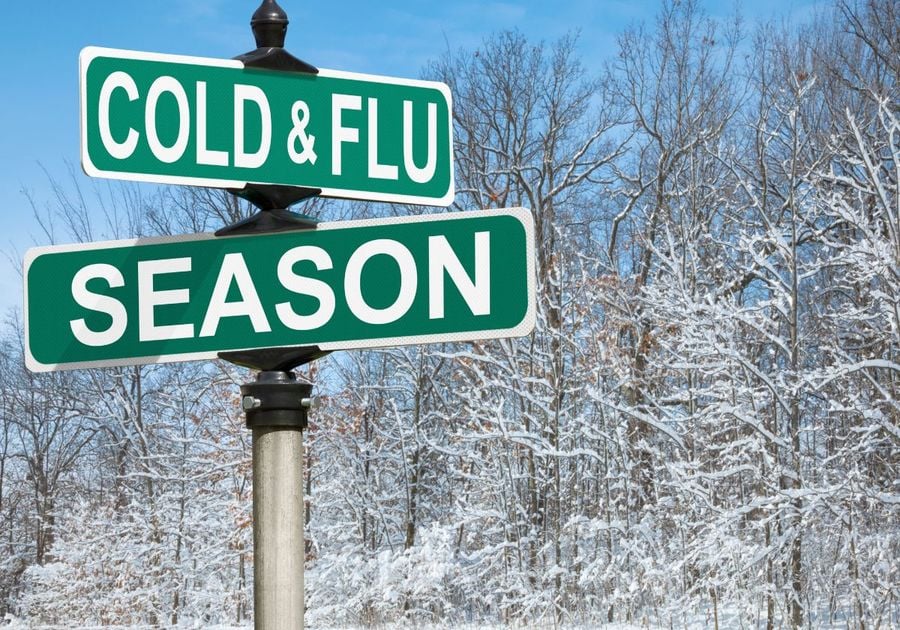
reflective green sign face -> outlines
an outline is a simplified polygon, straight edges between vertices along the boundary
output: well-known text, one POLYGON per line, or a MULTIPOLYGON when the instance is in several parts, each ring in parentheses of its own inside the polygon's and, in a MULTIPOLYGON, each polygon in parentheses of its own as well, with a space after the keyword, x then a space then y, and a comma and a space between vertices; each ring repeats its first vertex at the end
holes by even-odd
POLYGON ((520 336, 530 333, 534 324, 534 235, 530 212, 520 208, 323 224, 314 230, 216 238, 209 234, 34 248, 25 255, 26 363, 34 371, 212 358, 220 351, 271 347, 316 345, 328 350, 520 336))
POLYGON ((243 68, 242 62, 88 47, 80 55, 82 164, 87 175, 154 182, 240 188, 248 182, 321 188, 324 196, 444 206, 453 201, 451 98, 446 84, 322 70, 316 75, 243 68))

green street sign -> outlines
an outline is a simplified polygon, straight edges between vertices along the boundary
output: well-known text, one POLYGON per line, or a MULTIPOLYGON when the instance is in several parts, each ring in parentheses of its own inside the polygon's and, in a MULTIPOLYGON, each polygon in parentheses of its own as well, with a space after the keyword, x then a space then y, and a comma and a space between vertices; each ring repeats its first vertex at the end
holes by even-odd
POLYGON ((403 203, 448 206, 453 200, 451 92, 443 83, 322 70, 317 75, 246 68, 241 61, 201 58, 89 47, 80 54, 81 129, 82 167, 91 176, 164 183, 236 188, 252 183, 321 188, 323 196, 403 203))
POLYGON ((517 208, 319 224, 315 230, 221 237, 206 234, 43 247, 28 250, 24 261, 26 364, 33 372, 215 358, 218 352, 271 347, 316 345, 327 350, 463 341, 527 335, 535 326, 534 230, 530 211, 517 208))

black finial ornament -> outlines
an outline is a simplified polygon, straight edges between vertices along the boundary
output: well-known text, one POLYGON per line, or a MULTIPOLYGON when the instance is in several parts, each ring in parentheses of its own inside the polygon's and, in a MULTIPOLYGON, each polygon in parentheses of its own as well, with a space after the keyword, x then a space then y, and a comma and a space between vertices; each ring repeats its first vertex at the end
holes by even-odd
POLYGON ((264 0, 260 6, 253 15, 250 23, 255 39, 258 48, 284 47, 287 26, 289 22, 287 15, 275 0, 264 0))
POLYGON ((263 0, 258 9, 254 12, 250 23, 256 43, 257 48, 236 58, 244 63, 245 67, 316 74, 318 70, 313 66, 293 56, 284 49, 287 27, 289 22, 286 12, 279 6, 275 0, 263 0))

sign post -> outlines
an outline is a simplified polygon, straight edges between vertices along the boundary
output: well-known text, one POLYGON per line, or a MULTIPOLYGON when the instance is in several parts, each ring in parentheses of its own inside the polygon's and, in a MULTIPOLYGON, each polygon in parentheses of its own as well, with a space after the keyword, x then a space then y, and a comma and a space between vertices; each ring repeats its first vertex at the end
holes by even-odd
MULTIPOLYGON (((307 426, 307 408, 312 385, 297 381, 293 369, 320 356, 319 348, 309 347, 293 353, 267 353, 258 351, 245 354, 243 364, 259 371, 256 381, 241 386, 242 402, 248 428, 252 431, 253 536, 254 552, 254 626, 256 630, 302 630, 304 626, 305 598, 304 583, 305 548, 303 485, 304 470, 303 433, 307 426)), ((269 69, 294 70, 294 76, 305 76, 316 72, 316 68, 291 56, 283 49, 288 23, 287 16, 274 0, 264 0, 250 19, 257 49, 242 56, 249 65, 269 69)), ((316 189, 265 186, 245 187, 245 194, 260 210, 253 218, 224 228, 230 234, 253 233, 284 229, 311 229, 316 223, 295 216, 286 209, 291 202, 318 193, 316 189), (278 220, 266 220, 274 214, 278 220)))

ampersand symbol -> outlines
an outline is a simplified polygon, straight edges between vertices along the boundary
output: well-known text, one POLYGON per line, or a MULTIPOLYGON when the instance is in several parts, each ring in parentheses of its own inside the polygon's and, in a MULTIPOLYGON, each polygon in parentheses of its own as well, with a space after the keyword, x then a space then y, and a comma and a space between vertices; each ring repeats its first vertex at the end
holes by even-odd
POLYGON ((317 155, 314 151, 315 136, 306 134, 306 127, 309 122, 310 116, 308 105, 303 100, 298 100, 293 104, 291 113, 293 125, 292 129, 288 136, 287 143, 287 147, 289 155, 292 161, 297 164, 303 164, 308 161, 314 165, 317 159, 317 155), (298 142, 302 150, 298 152, 296 149, 298 142))

